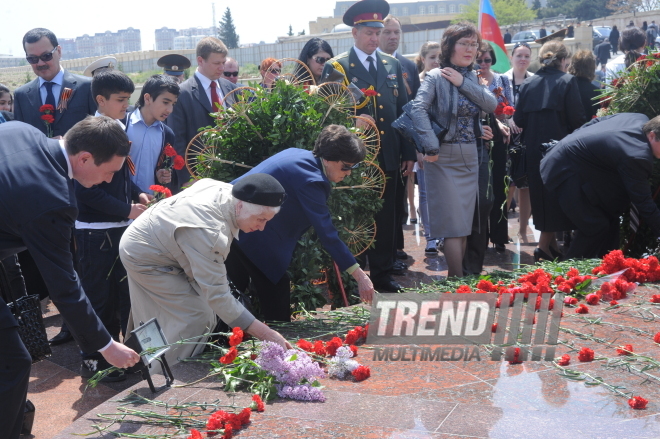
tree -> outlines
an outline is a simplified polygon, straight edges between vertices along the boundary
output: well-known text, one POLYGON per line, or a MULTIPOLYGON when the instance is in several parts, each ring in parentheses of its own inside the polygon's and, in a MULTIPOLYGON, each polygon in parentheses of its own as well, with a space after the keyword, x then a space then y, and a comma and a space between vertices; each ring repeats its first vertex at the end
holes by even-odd
MULTIPOLYGON (((501 26, 506 26, 523 21, 527 21, 535 19, 537 15, 535 11, 531 10, 527 5, 525 0, 491 0, 498 24, 501 26)), ((472 0, 467 6, 464 13, 460 14, 454 22, 465 21, 469 21, 474 23, 478 23, 479 6, 479 0, 472 0)))
POLYGON ((294 34, 292 29, 292 25, 290 25, 289 28, 289 30, 287 34, 289 36, 293 36, 294 34))
POLYGON ((239 36, 236 32, 236 30, 230 10, 228 6, 220 22, 219 37, 229 49, 234 49, 239 47, 239 36))
POLYGON ((298 35, 305 35, 306 33, 307 32, 303 29, 298 35))
POLYGON ((628 13, 638 11, 642 12, 646 11, 650 11, 660 9, 660 0, 610 0, 607 5, 610 10, 621 13, 628 13))
POLYGON ((540 0, 534 0, 531 9, 538 12, 542 7, 540 0))
POLYGON ((589 20, 611 14, 616 10, 609 5, 614 1, 620 1, 618 0, 548 0, 547 6, 539 11, 539 17, 555 17, 562 14, 568 17, 574 17, 580 20, 589 20))

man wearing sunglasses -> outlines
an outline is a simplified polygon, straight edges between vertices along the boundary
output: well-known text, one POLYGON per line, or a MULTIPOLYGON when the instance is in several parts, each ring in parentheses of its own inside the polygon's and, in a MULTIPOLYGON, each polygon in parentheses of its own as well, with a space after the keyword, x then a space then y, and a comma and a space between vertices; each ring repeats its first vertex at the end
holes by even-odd
POLYGON ((54 137, 63 136, 73 125, 82 120, 88 115, 94 115, 97 107, 90 90, 91 84, 90 78, 73 74, 61 68, 60 63, 62 52, 55 35, 50 30, 42 28, 36 28, 27 32, 23 38, 23 45, 26 55, 26 59, 30 64, 37 78, 29 83, 18 88, 15 93, 15 102, 14 111, 15 119, 30 124, 46 134, 50 134, 54 137), (55 110, 51 113, 54 117, 54 121, 48 126, 41 117, 45 114, 39 110, 45 104, 52 105, 55 110))
POLYGON ((238 83, 239 67, 238 63, 235 59, 231 58, 227 58, 225 64, 224 73, 223 71, 224 78, 234 84, 239 88, 245 85, 238 83))
POLYGON ((359 295, 364 302, 371 302, 374 290, 372 283, 367 275, 360 269, 354 256, 339 236, 331 217, 327 202, 333 183, 339 183, 361 164, 366 154, 366 149, 362 141, 345 127, 337 125, 328 125, 319 135, 312 151, 295 148, 289 148, 267 159, 249 172, 232 183, 236 184, 248 176, 259 173, 271 175, 284 187, 287 197, 278 215, 266 224, 264 230, 251 233, 241 233, 238 240, 233 241, 226 265, 228 277, 240 291, 245 291, 251 282, 256 292, 265 321, 289 321, 291 316, 290 281, 287 272, 296 245, 308 228, 313 227, 323 246, 337 264, 339 269, 352 275, 358 283, 359 295))

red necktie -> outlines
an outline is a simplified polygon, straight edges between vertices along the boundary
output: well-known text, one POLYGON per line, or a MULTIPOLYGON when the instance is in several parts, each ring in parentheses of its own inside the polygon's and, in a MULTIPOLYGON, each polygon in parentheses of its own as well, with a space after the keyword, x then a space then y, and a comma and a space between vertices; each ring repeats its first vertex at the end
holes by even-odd
POLYGON ((212 81, 210 85, 211 87, 211 94, 212 106, 214 111, 217 111, 219 106, 221 105, 221 103, 216 90, 217 86, 217 85, 216 81, 212 81))

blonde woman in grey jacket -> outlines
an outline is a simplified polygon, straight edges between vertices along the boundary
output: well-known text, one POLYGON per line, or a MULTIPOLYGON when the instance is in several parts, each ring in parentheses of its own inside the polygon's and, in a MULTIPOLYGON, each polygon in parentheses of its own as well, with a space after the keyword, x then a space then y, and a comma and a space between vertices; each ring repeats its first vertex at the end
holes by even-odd
POLYGON ((445 32, 441 43, 442 53, 441 68, 428 72, 413 103, 412 117, 414 125, 423 142, 430 231, 431 236, 445 236, 444 254, 447 260, 449 277, 463 277, 462 263, 466 246, 466 238, 471 232, 478 191, 478 165, 477 138, 489 139, 493 137, 489 127, 481 127, 480 114, 493 112, 498 104, 495 96, 481 83, 472 69, 481 40, 478 32, 472 24, 463 23, 450 26, 445 32), (441 145, 431 125, 432 120, 447 130, 441 145))

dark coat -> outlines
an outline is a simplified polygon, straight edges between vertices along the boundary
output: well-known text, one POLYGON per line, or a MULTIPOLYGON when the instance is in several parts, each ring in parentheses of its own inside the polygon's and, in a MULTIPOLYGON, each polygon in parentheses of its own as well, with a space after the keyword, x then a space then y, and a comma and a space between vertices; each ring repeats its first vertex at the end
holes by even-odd
POLYGON ((326 63, 322 77, 333 67, 345 74, 347 81, 354 84, 361 89, 373 86, 379 94, 375 99, 376 103, 374 109, 367 105, 357 111, 357 115, 368 114, 374 116, 380 135, 381 146, 378 156, 379 166, 385 171, 395 171, 400 169, 402 161, 416 161, 416 154, 414 146, 410 143, 401 141, 392 124, 403 112, 402 108, 408 101, 401 64, 394 58, 379 51, 375 51, 377 70, 377 82, 373 85, 373 79, 358 57, 352 47, 348 52, 344 52, 326 63), (375 109, 376 115, 372 114, 375 109))
POLYGON ((614 53, 618 52, 618 47, 619 39, 620 35, 618 29, 613 29, 610 33, 610 34, 609 38, 612 50, 614 53))
POLYGON ((245 174, 266 173, 277 179, 285 190, 287 197, 278 214, 267 223, 264 230, 247 233, 241 232, 236 242, 250 261, 266 275, 271 282, 276 283, 282 278, 290 264, 296 244, 309 227, 313 227, 322 244, 342 271, 347 269, 356 263, 356 259, 338 235, 326 203, 331 191, 331 184, 324 172, 320 158, 314 157, 311 151, 291 147, 269 158, 245 174))
MULTIPOLYGON (((51 299, 84 352, 94 352, 108 344, 111 338, 94 311, 83 290, 73 266, 73 257, 70 250, 70 240, 75 220, 78 214, 73 184, 68 175, 67 161, 57 140, 48 139, 35 128, 20 122, 0 124, 0 191, 4 194, 0 206, 0 260, 27 249, 33 257, 48 287, 51 299)), ((4 301, 0 298, 0 328, 13 327, 16 323, 4 301)))
POLYGON ((598 63, 606 64, 610 58, 611 46, 609 42, 602 42, 595 47, 594 50, 598 63))
POLYGON ((512 35, 507 31, 504 35, 503 37, 505 45, 506 44, 510 44, 512 39, 512 35))
POLYGON ((641 129, 648 119, 644 114, 622 113, 595 119, 566 137, 552 149, 542 161, 540 168, 542 179, 550 193, 555 194, 560 187, 562 191, 581 191, 585 202, 576 204, 564 210, 578 230, 582 230, 589 234, 607 226, 607 222, 603 216, 608 215, 616 218, 628 208, 631 201, 639 210, 640 216, 649 224, 656 234, 660 236, 660 212, 652 198, 649 182, 652 173, 654 156, 646 136, 641 129))
POLYGON ((554 140, 560 140, 583 124, 586 120, 580 96, 577 78, 552 67, 544 67, 533 76, 526 79, 520 87, 519 96, 514 115, 514 122, 523 129, 523 142, 526 146, 526 162, 534 224, 539 231, 563 231, 563 227, 552 222, 550 206, 546 206, 544 199, 548 197, 544 190, 539 170, 541 159, 541 144, 554 140))
MULTIPOLYGON (((67 109, 63 111, 55 110, 55 120, 51 127, 53 137, 62 136, 74 125, 89 115, 94 115, 98 108, 91 92, 91 79, 83 76, 76 75, 64 70, 63 78, 62 91, 66 88, 72 89, 73 93, 67 105, 67 109)), ((39 77, 34 80, 16 89, 14 99, 14 116, 16 120, 30 124, 46 135, 46 125, 41 118, 42 114, 38 111, 42 104, 39 87, 39 77)))
POLYGON ((400 62, 402 69, 404 73, 404 78, 407 83, 411 93, 408 96, 408 100, 410 101, 414 99, 419 88, 420 84, 419 74, 416 67, 415 63, 404 56, 397 52, 396 55, 396 59, 400 62))
POLYGON ((594 84, 586 78, 581 77, 577 77, 578 87, 582 104, 585 112, 585 116, 587 121, 591 120, 596 115, 599 108, 598 100, 594 100, 600 93, 594 84))
MULTIPOLYGON (((215 127, 215 119, 209 114, 216 112, 196 75, 193 75, 181 84, 179 97, 172 113, 166 121, 167 125, 172 128, 175 136, 175 142, 172 146, 176 149, 177 153, 185 158, 185 152, 188 145, 194 136, 198 134, 200 128, 208 126, 215 127)), ((224 97, 238 86, 221 77, 218 81, 224 97)), ((191 178, 188 170, 185 165, 181 170, 175 171, 180 185, 187 183, 191 178)))

